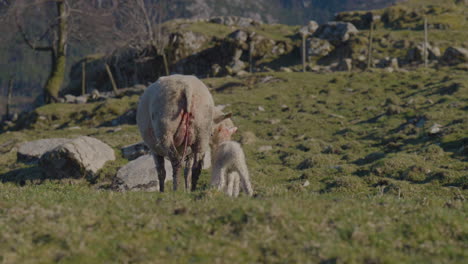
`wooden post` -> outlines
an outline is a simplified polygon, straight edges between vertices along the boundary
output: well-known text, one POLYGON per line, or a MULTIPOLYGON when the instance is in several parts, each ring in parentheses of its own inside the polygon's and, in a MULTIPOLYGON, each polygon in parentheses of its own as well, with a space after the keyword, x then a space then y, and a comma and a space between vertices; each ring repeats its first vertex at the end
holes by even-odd
POLYGON ((6 118, 8 119, 10 118, 11 110, 11 102, 12 94, 13 90, 14 80, 12 77, 9 81, 7 96, 6 114, 6 118))
POLYGON ((118 95, 117 85, 116 84, 111 71, 107 63, 105 63, 106 70, 108 74, 111 81, 112 87, 115 95, 118 95))
POLYGON ((368 54, 367 69, 369 69, 373 66, 372 57, 373 40, 374 22, 371 22, 369 35, 368 54))
POLYGON ((424 67, 428 68, 428 32, 427 17, 424 17, 424 38, 423 51, 424 63, 424 67))
POLYGON ((86 62, 82 62, 82 95, 85 95, 86 93, 86 62))
POLYGON ((253 39, 254 38, 251 38, 249 44, 249 69, 250 73, 253 73, 253 59, 254 47, 255 49, 254 44, 255 46, 253 39))
POLYGON ((306 35, 305 33, 301 33, 302 39, 302 49, 301 53, 302 57, 302 64, 303 72, 306 72, 306 35))

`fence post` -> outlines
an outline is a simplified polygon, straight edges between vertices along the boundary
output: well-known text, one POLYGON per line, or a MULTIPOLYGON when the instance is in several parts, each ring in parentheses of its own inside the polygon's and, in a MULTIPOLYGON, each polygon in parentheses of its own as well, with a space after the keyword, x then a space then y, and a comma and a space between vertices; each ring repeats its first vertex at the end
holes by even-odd
POLYGON ((116 84, 111 71, 107 63, 105 63, 106 70, 108 74, 111 81, 112 87, 115 95, 118 95, 117 85, 116 84))
POLYGON ((373 40, 374 22, 372 21, 370 25, 369 40, 368 50, 368 54, 367 69, 369 69, 371 68, 373 63, 372 62, 372 56, 373 40))
POLYGON ((302 67, 303 72, 306 72, 306 38, 307 34, 305 32, 301 32, 302 40, 302 47, 301 51, 302 67))
POLYGON ((86 93, 86 62, 82 62, 82 95, 85 95, 86 93))
POLYGON ((428 32, 427 17, 424 17, 424 38, 423 51, 424 63, 424 67, 428 68, 428 32))
POLYGON ((255 45, 253 39, 253 37, 252 37, 249 42, 249 69, 250 73, 253 73, 253 55, 255 47, 253 46, 255 45))
POLYGON ((14 80, 13 76, 9 81, 7 96, 6 114, 6 118, 8 119, 10 118, 11 110, 11 101, 13 90, 14 80))

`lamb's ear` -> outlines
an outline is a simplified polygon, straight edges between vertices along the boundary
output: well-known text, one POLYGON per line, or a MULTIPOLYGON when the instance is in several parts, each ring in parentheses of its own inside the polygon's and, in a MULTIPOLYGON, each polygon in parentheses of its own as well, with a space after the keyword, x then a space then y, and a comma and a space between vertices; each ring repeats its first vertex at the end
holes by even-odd
POLYGON ((215 124, 217 124, 223 121, 224 120, 232 117, 232 113, 227 113, 229 114, 222 114, 218 116, 214 117, 213 121, 214 121, 215 124))

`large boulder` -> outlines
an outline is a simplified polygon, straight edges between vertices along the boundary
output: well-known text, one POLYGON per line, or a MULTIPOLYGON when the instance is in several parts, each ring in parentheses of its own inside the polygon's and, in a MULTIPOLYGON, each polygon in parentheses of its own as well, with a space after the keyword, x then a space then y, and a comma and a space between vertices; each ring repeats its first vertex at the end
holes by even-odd
POLYGON ((312 35, 319 27, 318 23, 314 21, 309 21, 308 25, 304 26, 299 29, 299 33, 303 35, 312 35))
POLYGON ((218 17, 214 17, 209 20, 209 22, 217 24, 222 24, 228 26, 248 27, 261 25, 262 23, 261 21, 250 18, 233 16, 220 16, 218 17))
POLYGON ((334 48, 327 40, 316 38, 308 38, 306 42, 306 53, 308 57, 322 57, 328 55, 334 48))
MULTIPOLYGON (((155 164, 152 155, 144 155, 135 160, 132 161, 120 169, 117 173, 115 184, 116 188, 121 191, 132 190, 159 191, 159 182, 157 172, 155 168, 155 164)), ((167 160, 165 160, 166 182, 172 180, 172 168, 171 163, 167 160)))
MULTIPOLYGON (((406 56, 406 60, 411 63, 412 62, 423 62, 424 60, 424 45, 421 43, 416 46, 416 47, 409 49, 406 56)), ((438 47, 434 47, 429 44, 428 43, 427 50, 427 55, 429 60, 434 60, 438 59, 441 55, 440 49, 438 47)))
POLYGON ((71 139, 61 138, 52 138, 50 139, 44 139, 33 141, 22 143, 19 147, 17 153, 17 161, 26 163, 35 162, 39 161, 42 155, 67 142, 71 139))
POLYGON ((468 49, 463 48, 459 47, 449 47, 445 52, 441 59, 442 62, 449 65, 454 65, 464 63, 468 63, 468 49))
POLYGON ((104 143, 97 139, 85 136, 83 136, 69 141, 53 149, 42 156, 39 161, 39 165, 44 171, 49 178, 71 178, 92 177, 96 176, 97 172, 102 168, 107 161, 115 160, 114 150, 104 143))
POLYGON ((328 23, 321 25, 314 34, 313 36, 318 38, 327 40, 331 42, 335 46, 347 41, 350 37, 350 35, 355 34, 359 32, 353 24, 345 22, 328 22, 328 23))

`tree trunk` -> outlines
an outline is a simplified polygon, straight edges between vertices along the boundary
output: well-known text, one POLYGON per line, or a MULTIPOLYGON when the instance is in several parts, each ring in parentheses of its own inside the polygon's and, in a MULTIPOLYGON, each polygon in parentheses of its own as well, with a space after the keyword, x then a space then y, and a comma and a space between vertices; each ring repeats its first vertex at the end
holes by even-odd
POLYGON ((373 67, 372 57, 373 41, 374 21, 373 23, 372 21, 370 25, 369 38, 368 49, 368 53, 367 69, 369 69, 372 67, 373 67))
POLYGON ((82 62, 82 95, 85 95, 86 93, 86 62, 82 62))
POLYGON ((68 31, 68 24, 66 16, 67 16, 66 12, 65 5, 62 1, 57 1, 56 5, 58 13, 58 39, 55 54, 51 57, 53 57, 52 66, 52 71, 46 83, 45 89, 46 99, 46 103, 56 102, 58 98, 59 92, 64 80, 66 67, 66 46, 68 31))
POLYGON ((105 67, 110 79, 115 96, 116 95, 118 95, 118 91, 117 86, 116 84, 113 76, 109 66, 106 62, 105 64, 105 67))

